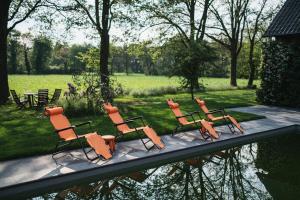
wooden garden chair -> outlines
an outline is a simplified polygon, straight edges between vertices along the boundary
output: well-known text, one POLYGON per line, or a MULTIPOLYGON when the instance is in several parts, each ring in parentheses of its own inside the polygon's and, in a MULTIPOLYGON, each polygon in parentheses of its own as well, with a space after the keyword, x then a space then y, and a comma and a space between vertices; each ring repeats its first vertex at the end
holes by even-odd
POLYGON ((103 105, 104 109, 114 124, 116 128, 119 135, 122 136, 126 134, 132 133, 135 132, 139 133, 143 133, 150 139, 146 141, 141 137, 140 139, 147 150, 148 150, 152 149, 155 145, 158 149, 161 149, 165 147, 165 146, 162 140, 157 134, 150 126, 145 124, 143 117, 139 116, 140 117, 135 117, 124 120, 121 116, 117 107, 113 107, 110 103, 104 103, 103 105), (135 122, 136 120, 140 120, 141 121, 143 125, 139 127, 129 127, 129 124, 135 122), (152 141, 153 145, 149 148, 146 144, 151 141, 152 141))
POLYGON ((79 135, 76 133, 76 129, 81 126, 86 125, 90 126, 91 122, 90 121, 83 123, 75 125, 71 125, 69 121, 65 115, 63 115, 63 107, 55 107, 51 108, 45 108, 45 115, 49 116, 51 123, 53 126, 60 139, 55 148, 55 152, 52 154, 53 160, 55 155, 64 152, 63 147, 67 146, 75 142, 79 144, 87 159, 92 161, 102 156, 104 159, 108 159, 112 157, 109 147, 105 142, 103 138, 95 132, 87 133, 89 134, 79 135), (82 141, 84 138, 91 148, 88 152, 84 147, 82 141), (97 156, 91 159, 88 155, 92 150, 97 156))
POLYGON ((36 103, 35 107, 37 108, 41 108, 47 106, 48 104, 48 89, 39 89, 38 92, 37 96, 36 103))
POLYGON ((59 100, 62 90, 63 89, 55 89, 55 90, 51 99, 49 103, 50 105, 54 105, 57 104, 58 99, 59 100))
POLYGON ((179 104, 174 102, 172 99, 168 99, 167 102, 168 105, 172 111, 175 116, 177 121, 178 121, 178 124, 174 131, 173 130, 173 135, 181 128, 188 125, 194 125, 199 127, 199 131, 202 138, 206 140, 209 138, 212 140, 214 139, 218 139, 219 137, 219 135, 215 129, 213 128, 212 123, 210 123, 203 119, 200 119, 201 117, 198 111, 193 112, 185 114, 184 114, 181 112, 179 104), (195 119, 194 115, 196 115, 200 118, 199 119, 195 119), (188 117, 192 119, 190 122, 188 119, 188 117))
POLYGON ((19 109, 20 107, 20 109, 25 107, 28 101, 26 99, 22 99, 22 101, 17 94, 15 90, 10 90, 12 96, 14 101, 16 104, 19 109))
POLYGON ((205 113, 207 120, 210 120, 208 121, 213 122, 222 120, 227 123, 226 124, 231 132, 234 133, 236 132, 235 127, 243 134, 244 133, 244 129, 242 127, 237 121, 236 119, 229 115, 228 115, 224 109, 221 109, 209 110, 206 105, 204 101, 199 98, 195 98, 196 103, 198 104, 201 110, 205 113), (214 116, 214 114, 218 114, 221 116, 214 116))

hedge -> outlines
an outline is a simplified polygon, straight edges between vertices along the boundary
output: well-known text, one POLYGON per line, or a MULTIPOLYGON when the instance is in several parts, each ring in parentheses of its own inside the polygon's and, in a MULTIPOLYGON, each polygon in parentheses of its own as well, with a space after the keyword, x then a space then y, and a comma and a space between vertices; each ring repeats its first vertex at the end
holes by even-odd
POLYGON ((264 104, 271 105, 275 105, 296 107, 300 107, 300 46, 296 44, 286 44, 276 41, 269 41, 264 43, 263 48, 263 58, 261 78, 262 80, 260 89, 257 90, 257 100, 264 104))

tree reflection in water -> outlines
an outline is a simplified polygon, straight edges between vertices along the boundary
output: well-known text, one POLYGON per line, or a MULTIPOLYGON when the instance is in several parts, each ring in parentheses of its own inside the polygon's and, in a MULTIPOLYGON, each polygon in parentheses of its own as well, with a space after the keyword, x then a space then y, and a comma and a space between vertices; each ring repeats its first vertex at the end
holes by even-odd
MULTIPOLYGON (((281 160, 286 156, 280 148, 282 144, 276 142, 277 151, 273 151, 274 145, 269 141, 260 143, 251 144, 218 152, 207 156, 198 157, 180 162, 165 165, 155 169, 151 169, 133 173, 108 180, 103 180, 98 182, 85 185, 74 186, 60 192, 43 195, 41 198, 50 199, 270 199, 276 195, 272 189, 273 185, 268 180, 273 178, 283 171, 287 168, 286 163, 287 160, 281 160), (270 161, 269 156, 273 159, 270 161)), ((292 165, 293 170, 300 165, 298 159, 293 167, 292 165)), ((295 183, 299 187, 299 171, 295 183)), ((296 193, 299 197, 299 190, 296 189, 296 193)), ((288 179, 294 180, 290 176, 288 179)))

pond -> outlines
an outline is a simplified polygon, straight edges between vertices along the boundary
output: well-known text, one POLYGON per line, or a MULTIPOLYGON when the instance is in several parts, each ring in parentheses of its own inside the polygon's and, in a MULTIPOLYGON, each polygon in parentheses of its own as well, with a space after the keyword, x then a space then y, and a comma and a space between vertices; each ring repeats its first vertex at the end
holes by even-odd
POLYGON ((97 181, 89 183, 76 183, 70 187, 42 194, 38 194, 28 199, 297 199, 300 195, 300 158, 299 154, 300 150, 300 134, 294 134, 292 135, 287 135, 237 147, 213 153, 208 155, 191 158, 180 162, 172 163, 150 169, 130 173, 108 179, 100 179, 97 181))

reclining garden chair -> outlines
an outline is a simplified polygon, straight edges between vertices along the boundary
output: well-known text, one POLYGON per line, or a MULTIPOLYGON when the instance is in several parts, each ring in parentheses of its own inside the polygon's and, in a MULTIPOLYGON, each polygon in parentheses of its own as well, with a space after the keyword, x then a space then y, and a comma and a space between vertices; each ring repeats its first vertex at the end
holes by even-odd
POLYGON ((103 138, 95 132, 82 135, 78 135, 75 130, 78 127, 85 125, 90 125, 91 121, 75 125, 71 125, 68 119, 63 114, 63 107, 54 107, 52 108, 45 108, 45 115, 49 116, 52 124, 55 129, 55 131, 58 135, 60 139, 55 147, 55 151, 52 155, 53 159, 56 154, 63 152, 62 148, 73 143, 74 142, 78 142, 82 149, 87 159, 92 161, 102 156, 104 159, 108 159, 112 157, 109 147, 105 142, 103 138), (82 141, 84 137, 91 148, 88 152, 84 147, 82 141), (98 157, 91 158, 87 155, 93 150, 98 157))
POLYGON ((196 103, 198 104, 201 110, 205 113, 207 120, 210 120, 208 121, 213 122, 223 120, 226 122, 228 127, 232 133, 235 133, 236 131, 234 127, 235 127, 241 132, 239 133, 244 133, 244 131, 240 124, 238 123, 236 119, 226 113, 224 109, 222 109, 208 110, 208 109, 204 101, 199 98, 195 98, 196 103), (214 117, 216 116, 212 115, 216 113, 218 113, 222 116, 214 117))
POLYGON ((208 140, 206 139, 211 138, 211 140, 220 138, 219 137, 219 135, 216 130, 212 127, 212 123, 210 123, 203 119, 198 119, 196 121, 193 115, 197 114, 199 118, 200 118, 200 115, 198 111, 193 112, 185 114, 185 115, 181 112, 179 104, 174 102, 172 99, 170 99, 166 101, 169 107, 170 107, 176 118, 179 123, 178 125, 173 132, 173 136, 178 130, 178 129, 188 125, 194 125, 199 126, 199 131, 203 139, 208 140), (192 120, 193 121, 188 121, 188 118, 186 117, 190 117, 192 120))
POLYGON ((121 136, 122 136, 129 133, 136 132, 143 132, 149 139, 146 143, 142 137, 140 138, 143 144, 147 150, 151 149, 155 146, 160 149, 164 148, 164 144, 162 140, 157 134, 150 126, 146 125, 142 116, 130 118, 124 121, 120 114, 117 107, 113 107, 110 103, 104 103, 103 105, 104 109, 116 127, 117 130, 120 135, 121 136), (133 122, 136 120, 141 120, 143 126, 130 128, 128 124, 133 122), (153 145, 149 148, 146 144, 151 141, 152 141, 153 145))

